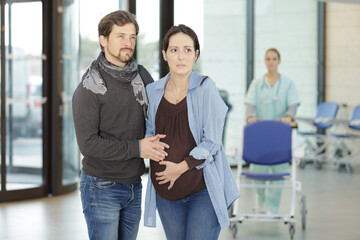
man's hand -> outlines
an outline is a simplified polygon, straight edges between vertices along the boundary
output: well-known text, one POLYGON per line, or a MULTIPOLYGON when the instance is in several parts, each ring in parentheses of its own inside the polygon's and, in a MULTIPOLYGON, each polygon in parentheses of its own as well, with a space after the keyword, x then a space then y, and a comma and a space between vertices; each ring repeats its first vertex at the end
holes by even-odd
POLYGON ((168 161, 162 161, 158 163, 161 165, 165 165, 166 167, 164 171, 155 173, 156 177, 157 175, 156 180, 159 181, 159 184, 166 184, 164 183, 170 182, 168 189, 169 190, 172 188, 175 182, 182 174, 188 170, 189 170, 189 167, 185 160, 177 164, 177 163, 172 162, 168 161))
POLYGON ((166 143, 160 142, 160 138, 161 139, 166 137, 166 135, 158 134, 156 136, 145 138, 141 140, 140 139, 141 150, 140 157, 143 158, 147 158, 153 160, 157 162, 164 160, 167 155, 166 151, 165 153, 165 148, 169 148, 169 147, 166 143))

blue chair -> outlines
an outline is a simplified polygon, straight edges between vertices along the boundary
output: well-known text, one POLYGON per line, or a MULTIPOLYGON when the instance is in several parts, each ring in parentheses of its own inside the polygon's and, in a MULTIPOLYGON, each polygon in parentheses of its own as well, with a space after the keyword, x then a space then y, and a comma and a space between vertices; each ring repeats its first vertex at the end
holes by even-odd
POLYGON ((352 114, 349 121, 349 127, 356 130, 360 130, 360 105, 356 105, 358 106, 355 106, 352 112, 352 114))
MULTIPOLYGON (((258 213, 253 212, 249 213, 238 213, 241 198, 234 203, 234 208, 230 210, 230 227, 235 238, 237 231, 237 223, 241 223, 248 220, 255 221, 279 221, 289 225, 289 231, 292 240, 295 232, 295 211, 296 193, 301 191, 301 183, 296 180, 296 164, 292 154, 292 129, 290 125, 276 121, 261 121, 247 125, 244 129, 243 151, 242 155, 245 162, 250 164, 271 165, 275 165, 285 163, 291 163, 291 172, 261 174, 244 171, 241 161, 238 162, 237 181, 240 192, 242 188, 284 188, 291 189, 291 193, 290 214, 280 214, 258 213), (266 184, 258 182, 250 183, 246 179, 266 181, 273 181, 284 180, 283 184, 266 184)), ((306 199, 303 195, 301 199, 302 227, 305 230, 306 204, 306 199)))
POLYGON ((320 129, 326 129, 330 128, 333 124, 332 122, 331 124, 331 120, 335 119, 336 116, 339 108, 339 106, 337 103, 331 102, 323 102, 318 105, 316 115, 314 118, 314 126, 315 126, 320 129))
MULTIPOLYGON (((305 156, 300 160, 299 164, 300 168, 304 168, 307 162, 315 162, 316 169, 320 169, 322 164, 325 159, 326 149, 331 143, 328 137, 325 133, 325 130, 328 129, 334 125, 334 121, 336 117, 339 107, 339 105, 333 102, 323 102, 318 105, 315 117, 310 122, 315 128, 316 126, 316 131, 308 132, 302 131, 298 131, 297 135, 303 137, 303 145, 305 149, 305 156)), ((296 120, 299 121, 308 121, 308 119, 297 117, 296 120)))
MULTIPOLYGON (((351 142, 356 144, 360 139, 360 135, 351 133, 337 134, 339 133, 330 133, 326 134, 334 139, 333 147, 334 145, 334 155, 332 159, 336 165, 337 171, 341 167, 339 166, 344 165, 346 169, 349 173, 352 173, 352 166, 351 166, 355 156, 357 156, 360 152, 360 147, 351 148, 348 143, 351 142)), ((350 129, 360 131, 360 105, 354 106, 354 108, 348 122, 346 123, 350 129)), ((339 121, 340 124, 345 122, 339 121)))

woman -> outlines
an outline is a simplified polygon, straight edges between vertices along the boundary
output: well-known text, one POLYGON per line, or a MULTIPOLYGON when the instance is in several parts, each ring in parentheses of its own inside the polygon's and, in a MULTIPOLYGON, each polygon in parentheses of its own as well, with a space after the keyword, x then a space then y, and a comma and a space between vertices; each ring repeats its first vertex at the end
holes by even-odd
POLYGON ((155 227, 155 211, 157 207, 167 239, 217 239, 221 228, 229 225, 227 210, 239 194, 222 146, 222 136, 224 121, 227 109, 213 81, 192 70, 193 65, 200 55, 200 48, 197 36, 193 30, 183 24, 171 28, 164 37, 162 51, 164 60, 167 61, 170 71, 166 76, 158 81, 148 85, 146 89, 149 100, 149 110, 146 128, 146 136, 153 136, 160 132, 167 136, 162 140, 171 147, 167 150, 168 155, 163 162, 150 161, 150 171, 145 204, 145 226, 155 227))
MULTIPOLYGON (((265 62, 268 72, 263 76, 253 80, 250 86, 245 99, 247 123, 252 123, 261 120, 276 120, 290 124, 295 116, 297 108, 300 103, 299 97, 294 83, 289 79, 278 72, 278 67, 280 63, 280 55, 277 49, 271 48, 266 51, 265 58, 265 62)), ((266 194, 264 188, 257 188, 258 206, 260 212, 274 213, 278 212, 281 196, 281 188, 269 188, 266 194)), ((266 173, 287 172, 288 164, 286 163, 271 167, 251 164, 250 171, 258 173, 266 173)), ((279 181, 276 182, 272 181, 273 184, 279 184, 279 181)))

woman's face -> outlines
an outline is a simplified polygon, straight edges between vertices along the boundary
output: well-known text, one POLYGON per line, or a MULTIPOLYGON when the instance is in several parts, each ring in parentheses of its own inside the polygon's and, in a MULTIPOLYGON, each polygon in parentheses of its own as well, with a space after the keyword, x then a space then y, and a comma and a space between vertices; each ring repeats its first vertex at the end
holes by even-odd
POLYGON ((191 73, 193 65, 197 58, 198 50, 195 51, 194 43, 191 37, 186 34, 182 33, 178 33, 171 36, 169 40, 169 45, 166 51, 162 50, 164 59, 168 62, 169 69, 172 74, 181 75, 186 75, 191 73))
POLYGON ((272 72, 277 71, 278 65, 280 64, 280 60, 278 54, 274 51, 268 51, 266 54, 265 59, 265 63, 267 68, 269 72, 272 72))

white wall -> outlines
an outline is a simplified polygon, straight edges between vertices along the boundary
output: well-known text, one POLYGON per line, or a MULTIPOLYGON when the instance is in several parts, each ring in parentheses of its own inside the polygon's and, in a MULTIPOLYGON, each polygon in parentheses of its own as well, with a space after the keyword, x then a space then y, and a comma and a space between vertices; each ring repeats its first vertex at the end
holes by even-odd
POLYGON ((216 82, 217 87, 227 91, 229 95, 229 101, 232 106, 232 110, 229 113, 227 121, 225 144, 225 148, 236 147, 239 143, 239 137, 240 125, 244 122, 245 116, 245 111, 244 98, 246 91, 246 0, 204 0, 204 44, 201 59, 202 73, 209 76, 216 82))
POLYGON ((301 104, 298 110, 297 116, 302 116, 311 117, 315 115, 317 100, 317 2, 313 0, 305 0, 301 1, 293 0, 255 0, 255 7, 255 77, 261 76, 267 72, 264 60, 266 50, 273 47, 279 50, 281 57, 281 63, 278 71, 294 81, 300 96, 301 104))
POLYGON ((325 75, 326 79, 326 85, 325 92, 327 101, 331 101, 347 103, 349 111, 350 113, 354 106, 360 104, 360 4, 326 3, 326 10, 326 71, 325 75))

